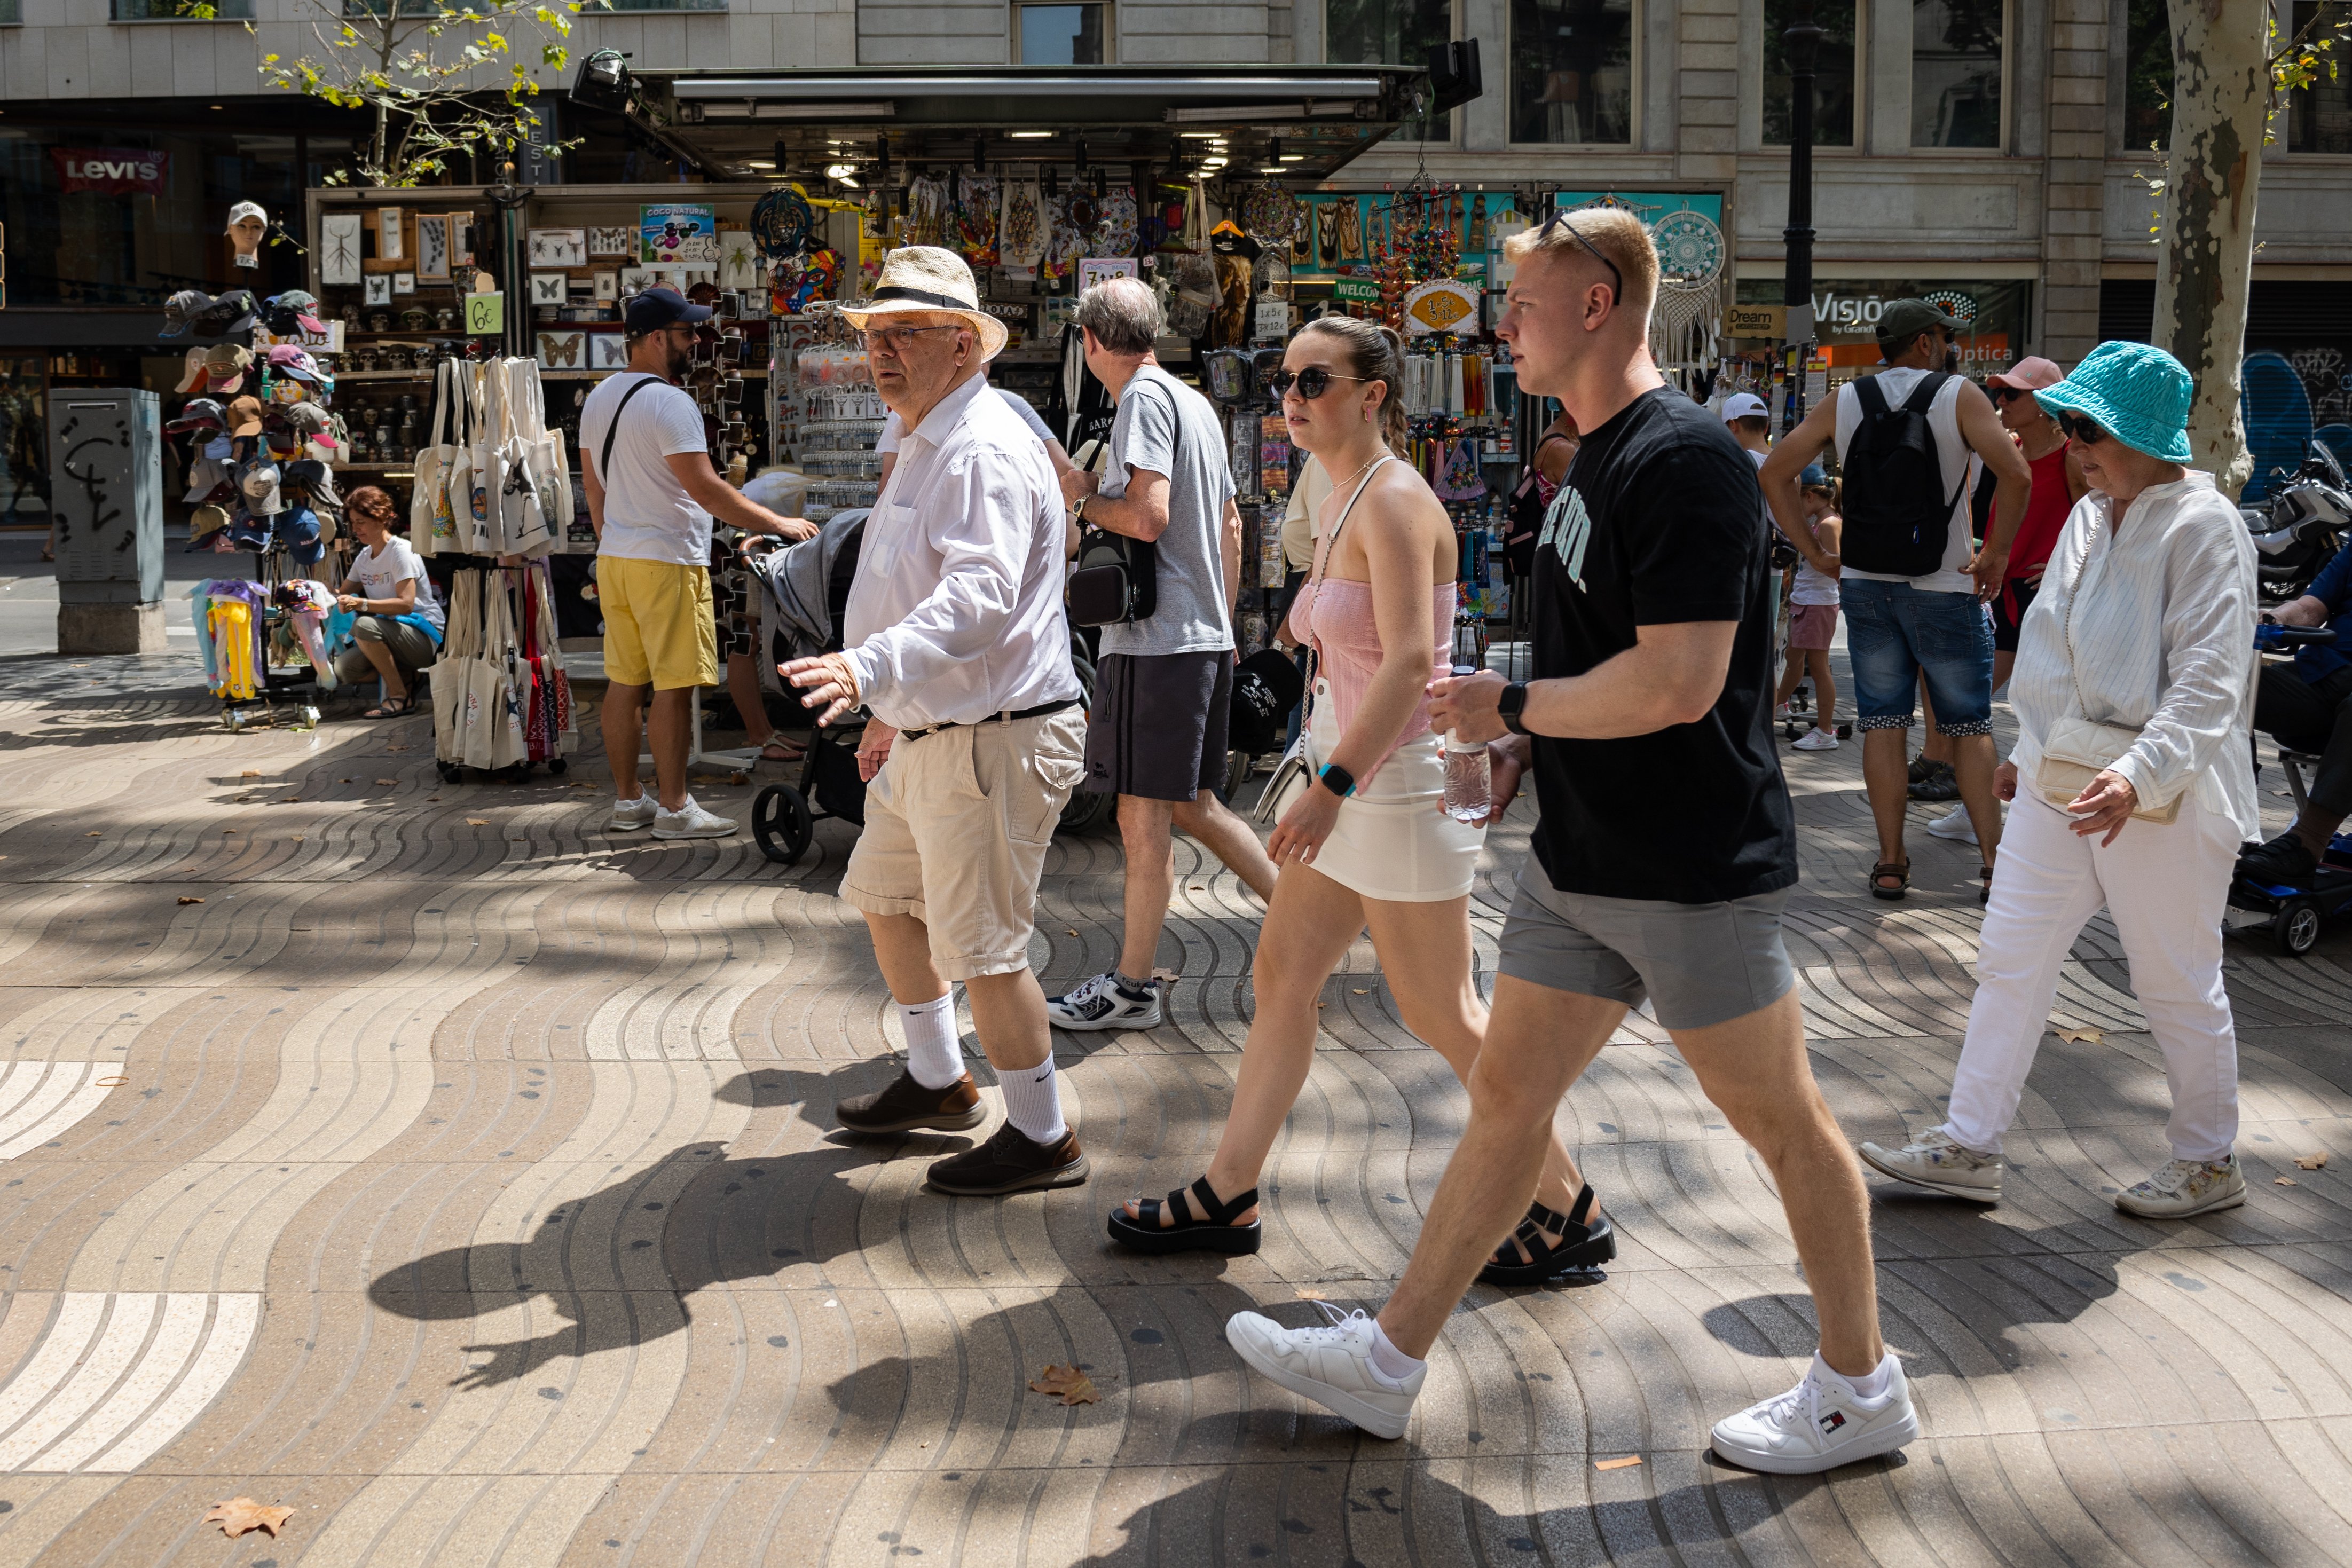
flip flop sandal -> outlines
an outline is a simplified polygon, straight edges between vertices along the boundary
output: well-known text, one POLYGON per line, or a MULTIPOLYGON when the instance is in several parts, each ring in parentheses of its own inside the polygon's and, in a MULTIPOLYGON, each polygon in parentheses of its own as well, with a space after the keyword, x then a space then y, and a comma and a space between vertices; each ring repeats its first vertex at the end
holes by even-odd
POLYGON ((1906 898, 1910 879, 1910 864, 1907 861, 1901 862, 1876 862, 1870 876, 1869 890, 1874 897, 1887 901, 1900 901, 1906 898), (1897 879, 1899 884, 1890 889, 1881 885, 1882 881, 1890 877, 1897 879))
POLYGON ((796 744, 779 740, 772 740, 762 746, 759 758, 761 761, 791 763, 803 760, 806 756, 805 748, 796 744))
POLYGON ((1538 1285, 1570 1273, 1595 1270, 1616 1256, 1612 1224, 1607 1217, 1591 1218, 1595 1199, 1589 1183, 1580 1189, 1567 1217, 1539 1202, 1532 1204, 1521 1224, 1478 1273, 1479 1282, 1506 1286, 1538 1285), (1561 1239, 1557 1244, 1547 1239, 1549 1234, 1558 1234, 1561 1239))
POLYGON ((371 719, 394 718, 410 715, 416 710, 416 699, 413 696, 387 697, 380 706, 366 711, 362 716, 371 719))
POLYGON ((1194 1219, 1185 1206, 1183 1190, 1171 1190, 1165 1202, 1173 1222, 1160 1225, 1161 1199, 1141 1199, 1137 1203, 1138 1218, 1129 1219, 1123 1206, 1108 1216, 1109 1239, 1126 1249, 1142 1253, 1160 1254, 1189 1250, 1208 1250, 1234 1256, 1257 1253, 1262 1237, 1262 1221, 1235 1226, 1232 1221, 1259 1200, 1256 1188, 1248 1189, 1229 1202, 1221 1202, 1204 1175, 1191 1188, 1207 1219, 1194 1219))

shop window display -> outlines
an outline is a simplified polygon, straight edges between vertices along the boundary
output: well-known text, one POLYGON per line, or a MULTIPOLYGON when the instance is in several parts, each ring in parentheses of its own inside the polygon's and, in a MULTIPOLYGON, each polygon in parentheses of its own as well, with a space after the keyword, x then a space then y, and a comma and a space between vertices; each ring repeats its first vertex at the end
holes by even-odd
POLYGON ((1913 0, 1912 144, 1915 148, 1996 149, 2001 144, 2004 0, 1913 0))
POLYGON ((1633 0, 1512 0, 1510 38, 1510 105, 1512 141, 1527 143, 1624 144, 1630 142, 1633 114, 1633 0))
MULTIPOLYGON (((1452 0, 1326 0, 1326 58, 1334 63, 1423 65, 1429 49, 1446 42, 1454 36, 1452 0)), ((1433 120, 1407 121, 1396 133, 1399 140, 1443 140, 1451 135, 1448 118, 1433 120)))
POLYGON ((43 362, 37 354, 0 355, 0 523, 47 520, 47 440, 43 409, 43 362))
MULTIPOLYGON (((1851 148, 1854 143, 1856 5, 1853 0, 1818 0, 1811 8, 1822 36, 1818 44, 1813 110, 1813 144, 1818 147, 1851 148)), ((1762 77, 1762 140, 1767 146, 1787 146, 1790 141, 1790 91, 1783 36, 1798 8, 1790 0, 1765 0, 1762 77)))

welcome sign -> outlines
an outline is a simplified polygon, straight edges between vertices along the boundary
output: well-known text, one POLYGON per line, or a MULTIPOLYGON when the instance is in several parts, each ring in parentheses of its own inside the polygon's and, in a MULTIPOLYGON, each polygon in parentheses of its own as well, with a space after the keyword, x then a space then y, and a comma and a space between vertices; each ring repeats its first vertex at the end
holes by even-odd
POLYGON ((60 191, 68 193, 85 192, 113 194, 163 194, 168 177, 169 153, 138 149, 107 149, 53 147, 49 151, 58 176, 60 191))

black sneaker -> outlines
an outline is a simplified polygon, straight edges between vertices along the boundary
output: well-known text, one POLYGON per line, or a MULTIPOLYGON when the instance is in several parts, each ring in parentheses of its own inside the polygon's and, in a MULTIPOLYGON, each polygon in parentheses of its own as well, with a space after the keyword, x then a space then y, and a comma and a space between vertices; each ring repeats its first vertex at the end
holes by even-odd
POLYGON ((931 1165, 926 1175, 931 1186, 958 1196, 998 1196, 1028 1190, 1080 1185, 1087 1181, 1090 1166, 1071 1129, 1051 1146, 1037 1144, 1007 1121, 981 1146, 931 1165))
POLYGON ((2241 854, 2236 863, 2236 876, 2257 884, 2308 888, 2318 866, 2317 859, 2296 832, 2290 831, 2241 854))
POLYGON ((1948 764, 1926 760, 1924 769, 1915 768, 1915 777, 1906 789, 1911 800, 1941 802, 1957 800, 1959 793, 1954 770, 1948 764))
POLYGON ((835 1103, 836 1120, 844 1129, 863 1134, 883 1134, 921 1129, 957 1132, 978 1127, 987 1115, 969 1072, 943 1090, 927 1089, 903 1071, 898 1079, 879 1093, 851 1097, 835 1103))

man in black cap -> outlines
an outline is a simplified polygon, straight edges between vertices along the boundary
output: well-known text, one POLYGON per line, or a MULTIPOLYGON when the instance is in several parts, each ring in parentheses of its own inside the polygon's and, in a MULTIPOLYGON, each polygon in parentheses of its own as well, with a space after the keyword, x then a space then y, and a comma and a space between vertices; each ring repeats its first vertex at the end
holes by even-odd
POLYGON ((1877 831, 1880 855, 1867 883, 1876 898, 1899 901, 1907 892, 1911 871, 1905 841, 1907 735, 1923 677, 1938 732, 1952 740, 1956 779, 1983 858, 1979 897, 1987 897, 2002 821, 1991 785, 1996 758, 1990 727, 1992 635, 1982 604, 2001 590, 2010 547, 2024 514, 2032 469, 1981 389, 1942 368, 1963 323, 1924 299, 1900 299, 1886 304, 1876 327, 1884 367, 1823 400, 1774 447, 1759 476, 1778 527, 1817 569, 1839 577, 1869 798, 1877 831), (1833 566, 1802 522, 1798 476, 1833 443, 1842 467, 1843 525, 1839 562, 1833 566), (1997 479, 1994 520, 1980 551, 1975 546, 1969 501, 1972 453, 1997 479))
POLYGON ((702 413, 690 396, 673 383, 691 364, 697 328, 713 313, 666 287, 638 293, 625 314, 629 370, 604 379, 584 402, 580 421, 582 472, 590 515, 599 537, 597 573, 609 685, 601 719, 617 795, 607 826, 615 832, 650 827, 657 839, 730 836, 736 824, 699 808, 686 789, 693 689, 718 685, 716 631, 708 568, 713 517, 754 533, 807 538, 814 525, 771 513, 726 485, 710 464, 702 413), (640 737, 649 695, 658 802, 645 796, 639 784, 640 737))

